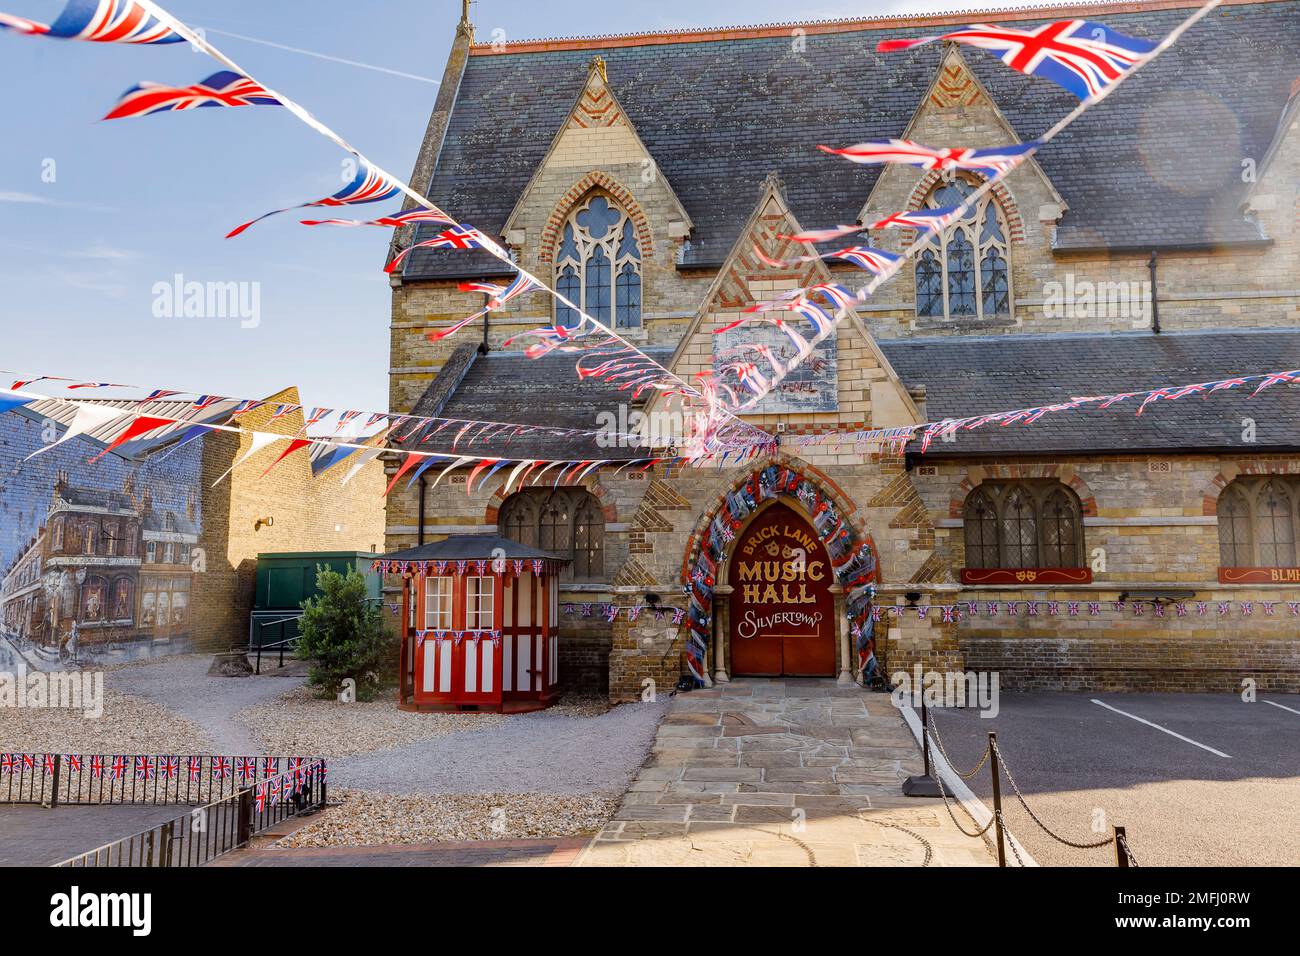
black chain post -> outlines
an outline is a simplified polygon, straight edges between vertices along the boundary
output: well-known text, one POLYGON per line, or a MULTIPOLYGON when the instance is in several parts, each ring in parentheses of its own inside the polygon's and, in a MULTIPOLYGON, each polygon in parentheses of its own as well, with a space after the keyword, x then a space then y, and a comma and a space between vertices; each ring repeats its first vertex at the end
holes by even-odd
POLYGON ((54 755, 52 774, 52 783, 49 809, 53 809, 57 807, 58 803, 58 794, 61 776, 63 758, 61 754, 54 755))
POLYGON ((1130 864, 1127 851, 1125 827, 1116 825, 1112 827, 1116 861, 1115 865, 1120 868, 1128 868, 1130 864))
POLYGON ((922 743, 924 766, 923 776, 910 776, 903 781, 902 792, 905 796, 920 797, 937 797, 942 795, 939 783, 934 779, 931 769, 928 708, 927 708, 923 681, 921 700, 922 743))
POLYGON ((988 732, 988 745, 990 749, 990 763, 992 779, 992 790, 994 806, 994 818, 997 842, 998 867, 1006 867, 1006 862, 1000 788, 1000 765, 998 752, 996 748, 996 732, 988 732))

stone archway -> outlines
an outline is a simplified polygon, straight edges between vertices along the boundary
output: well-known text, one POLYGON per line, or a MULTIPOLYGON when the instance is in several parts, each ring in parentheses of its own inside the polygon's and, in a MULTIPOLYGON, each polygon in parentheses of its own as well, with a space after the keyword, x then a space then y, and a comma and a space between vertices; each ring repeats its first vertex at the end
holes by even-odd
MULTIPOLYGON (((706 659, 715 629, 715 596, 731 558, 738 532, 765 502, 779 500, 803 514, 829 556, 837 587, 837 615, 843 626, 841 645, 850 634, 856 647, 859 664, 869 670, 873 667, 875 646, 872 609, 879 569, 875 544, 843 515, 846 502, 838 502, 807 469, 794 462, 783 462, 754 472, 723 495, 715 509, 701 523, 686 556, 683 572, 689 598, 686 647, 687 664, 697 682, 708 683, 706 659)), ((840 680, 852 680, 848 654, 842 654, 840 680)), ((719 679, 727 680, 725 670, 719 668, 719 679)))

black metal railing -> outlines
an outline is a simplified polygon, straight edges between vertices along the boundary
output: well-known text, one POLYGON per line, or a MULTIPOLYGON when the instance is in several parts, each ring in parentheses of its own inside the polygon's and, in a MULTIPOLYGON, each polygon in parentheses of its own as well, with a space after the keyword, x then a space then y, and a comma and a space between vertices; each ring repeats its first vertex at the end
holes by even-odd
POLYGON ((228 852, 248 845, 252 837, 291 817, 312 813, 324 807, 326 802, 326 770, 324 761, 317 759, 246 787, 215 801, 196 807, 187 813, 164 823, 67 859, 55 865, 61 867, 189 867, 204 865, 228 852))
POLYGON ((75 805, 131 804, 170 805, 201 805, 215 802, 287 771, 300 771, 320 758, 293 756, 153 755, 90 755, 34 753, 4 753, 0 755, 0 804, 75 805))

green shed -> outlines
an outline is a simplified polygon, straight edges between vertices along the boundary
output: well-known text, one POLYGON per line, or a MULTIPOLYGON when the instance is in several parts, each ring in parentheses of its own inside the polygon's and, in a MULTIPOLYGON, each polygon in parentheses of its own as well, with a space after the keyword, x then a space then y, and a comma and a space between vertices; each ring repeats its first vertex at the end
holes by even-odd
POLYGON ((377 603, 381 601, 381 576, 371 571, 371 563, 378 557, 372 552, 326 552, 264 553, 258 555, 256 571, 254 604, 250 624, 250 647, 269 645, 298 637, 298 619, 303 601, 317 595, 316 578, 318 565, 342 573, 353 567, 367 577, 368 596, 377 603))

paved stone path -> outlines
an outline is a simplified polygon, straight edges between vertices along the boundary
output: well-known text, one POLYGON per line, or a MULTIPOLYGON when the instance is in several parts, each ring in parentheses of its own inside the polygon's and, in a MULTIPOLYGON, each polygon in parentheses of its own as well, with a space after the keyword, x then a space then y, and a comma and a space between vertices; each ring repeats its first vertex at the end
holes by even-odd
POLYGON ((461 867, 468 866, 569 866, 589 840, 585 837, 529 839, 346 847, 249 850, 227 855, 214 862, 214 866, 246 867, 351 866, 461 867))
POLYGON ((629 789, 617 814, 582 855, 577 865, 661 865, 920 866, 930 850, 930 866, 994 865, 984 842, 958 832, 939 799, 904 798, 899 790, 902 779, 923 769, 917 746, 887 695, 837 686, 833 680, 744 680, 676 696, 660 728, 651 754, 629 789))

